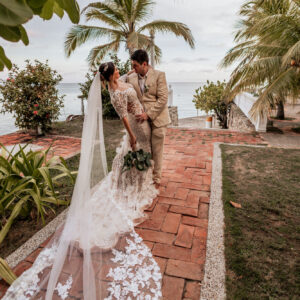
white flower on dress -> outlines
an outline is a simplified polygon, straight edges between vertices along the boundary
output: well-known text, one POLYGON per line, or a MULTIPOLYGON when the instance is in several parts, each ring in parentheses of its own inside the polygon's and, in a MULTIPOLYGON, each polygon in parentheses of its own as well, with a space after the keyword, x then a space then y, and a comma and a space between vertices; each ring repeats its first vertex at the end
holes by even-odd
POLYGON ((110 300, 116 298, 120 300, 137 299, 145 300, 146 299, 157 300, 161 299, 161 278, 162 278, 159 267, 153 258, 149 249, 146 245, 143 244, 143 240, 134 232, 129 235, 134 239, 126 238, 127 245, 125 248, 125 252, 113 250, 114 257, 110 259, 113 262, 118 263, 118 267, 112 268, 108 272, 107 277, 111 277, 113 280, 109 285, 109 289, 110 295, 104 300, 110 300), (151 294, 146 294, 140 291, 146 287, 147 287, 151 294), (123 267, 119 267, 120 264, 123 267))
POLYGON ((73 282, 72 275, 70 275, 65 285, 63 285, 60 283, 58 283, 56 289, 58 293, 61 298, 61 299, 66 300, 69 295, 69 291, 71 288, 73 282))

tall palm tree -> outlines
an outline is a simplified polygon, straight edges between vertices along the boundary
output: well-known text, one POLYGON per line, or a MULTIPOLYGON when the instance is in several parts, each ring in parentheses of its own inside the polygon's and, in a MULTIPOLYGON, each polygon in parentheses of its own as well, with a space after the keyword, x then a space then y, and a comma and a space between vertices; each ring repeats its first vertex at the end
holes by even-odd
POLYGON ((162 20, 156 20, 146 24, 145 23, 151 15, 155 2, 151 0, 107 0, 102 2, 91 3, 84 8, 81 13, 85 15, 87 21, 98 21, 105 23, 106 27, 85 25, 77 25, 73 26, 67 35, 65 42, 65 51, 68 57, 78 47, 89 40, 107 38, 107 43, 100 42, 96 47, 92 48, 88 56, 88 62, 91 67, 97 65, 104 57, 109 52, 117 52, 120 48, 121 44, 124 43, 126 48, 131 55, 135 49, 142 48, 150 51, 154 48, 154 54, 156 62, 160 60, 162 53, 161 49, 153 43, 153 35, 156 33, 171 33, 178 37, 181 37, 194 49, 194 39, 190 30, 185 24, 177 22, 173 22, 162 20))
POLYGON ((300 94, 300 78, 298 64, 300 61, 300 4, 298 0, 249 0, 241 7, 240 14, 243 18, 239 24, 239 29, 235 36, 235 42, 238 44, 228 52, 221 64, 222 67, 226 67, 238 61, 238 65, 232 73, 228 86, 231 100, 238 93, 251 89, 260 89, 260 94, 251 111, 253 116, 261 115, 271 106, 278 105, 280 116, 284 118, 283 105, 287 96, 292 96, 295 100, 300 94))

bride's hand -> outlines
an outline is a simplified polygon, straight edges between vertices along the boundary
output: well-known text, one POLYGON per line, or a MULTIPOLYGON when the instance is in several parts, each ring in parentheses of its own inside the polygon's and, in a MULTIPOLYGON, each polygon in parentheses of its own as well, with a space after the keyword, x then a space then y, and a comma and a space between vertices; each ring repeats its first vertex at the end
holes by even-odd
POLYGON ((136 137, 135 136, 131 136, 130 139, 130 144, 133 151, 136 151, 136 142, 137 144, 136 137))

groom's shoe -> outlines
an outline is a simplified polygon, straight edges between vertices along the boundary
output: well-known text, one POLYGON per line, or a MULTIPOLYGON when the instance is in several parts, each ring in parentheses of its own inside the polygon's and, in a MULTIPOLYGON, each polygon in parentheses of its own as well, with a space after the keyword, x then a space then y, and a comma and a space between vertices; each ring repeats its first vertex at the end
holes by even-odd
POLYGON ((159 190, 160 184, 161 183, 155 182, 155 188, 159 190))

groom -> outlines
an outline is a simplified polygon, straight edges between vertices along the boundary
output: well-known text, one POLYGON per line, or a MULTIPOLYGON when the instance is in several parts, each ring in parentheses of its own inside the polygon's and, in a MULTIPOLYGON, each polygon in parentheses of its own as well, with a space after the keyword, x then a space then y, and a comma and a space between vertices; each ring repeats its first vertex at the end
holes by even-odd
POLYGON ((152 135, 151 138, 152 154, 154 162, 153 181, 158 189, 161 180, 161 176, 163 153, 164 140, 166 132, 167 125, 171 123, 168 108, 168 90, 165 73, 154 69, 149 65, 149 58, 147 52, 144 50, 136 50, 131 56, 132 66, 135 72, 134 73, 130 72, 126 79, 128 83, 132 84, 137 93, 139 99, 144 108, 144 113, 137 116, 137 121, 141 122, 148 121, 150 122, 152 135))

